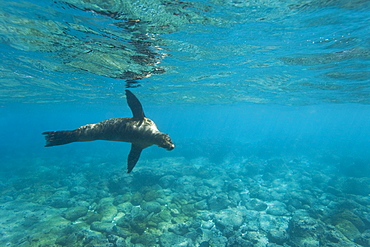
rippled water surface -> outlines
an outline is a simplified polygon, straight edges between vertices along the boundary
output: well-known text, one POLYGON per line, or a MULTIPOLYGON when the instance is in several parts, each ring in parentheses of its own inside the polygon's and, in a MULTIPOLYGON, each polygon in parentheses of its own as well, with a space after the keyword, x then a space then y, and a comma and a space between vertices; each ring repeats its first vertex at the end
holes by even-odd
POLYGON ((288 104, 316 104, 325 102, 346 103, 369 103, 369 1, 363 1, 182 1, 70 1, 1 1, 1 8, 1 89, 3 104, 9 101, 36 102, 52 102, 106 100, 117 102, 123 94, 122 87, 143 85, 141 92, 149 97, 154 94, 156 103, 168 102, 168 94, 176 94, 170 101, 196 103, 220 103, 243 102, 288 104))

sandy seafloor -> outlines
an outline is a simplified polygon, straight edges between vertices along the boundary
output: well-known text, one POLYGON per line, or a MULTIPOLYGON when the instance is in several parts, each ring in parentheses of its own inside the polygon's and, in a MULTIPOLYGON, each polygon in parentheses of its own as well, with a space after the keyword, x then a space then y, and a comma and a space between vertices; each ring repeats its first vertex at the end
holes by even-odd
MULTIPOLYGON (((145 150, 138 164, 130 175, 126 173, 125 163, 129 145, 112 142, 77 143, 46 149, 40 130, 60 125, 70 126, 87 120, 75 119, 77 112, 69 116, 72 123, 57 118, 58 113, 67 118, 59 111, 51 116, 52 120, 44 118, 30 120, 29 124, 16 133, 16 122, 23 118, 29 118, 32 113, 21 114, 5 124, 9 132, 4 139, 8 141, 8 146, 2 144, 3 160, 0 189, 0 246, 237 246, 370 246, 370 186, 369 165, 365 145, 359 151, 363 156, 353 153, 350 146, 356 149, 368 141, 360 138, 352 142, 344 139, 342 144, 332 135, 327 137, 325 128, 315 135, 307 129, 300 136, 300 141, 280 140, 277 133, 276 140, 253 143, 238 141, 220 130, 219 139, 185 139, 191 132, 184 126, 177 131, 151 108, 150 110, 162 127, 169 132, 177 145, 171 153, 153 146, 145 150), (349 144, 336 151, 323 149, 333 141, 333 146, 349 144), (310 136, 317 141, 303 145, 303 141, 310 136), (10 138, 12 132, 15 138, 10 138)), ((253 117, 243 120, 261 130, 272 124, 273 114, 265 111, 264 125, 259 125, 253 117)), ((215 122, 205 128, 207 122, 197 122, 198 128, 212 132, 219 127, 215 122)), ((182 111, 173 117, 179 122, 188 117, 191 111, 182 111)), ((343 139, 344 133, 339 131, 339 125, 349 124, 342 122, 337 125, 329 123, 343 139)), ((299 138, 294 132, 294 124, 290 123, 292 137, 299 138)), ((358 133, 367 133, 352 129, 352 138, 358 133)), ((275 131, 279 132, 278 121, 274 123, 275 131)), ((215 114, 216 108, 207 114, 215 114)), ((222 109, 231 109, 227 105, 222 109)))

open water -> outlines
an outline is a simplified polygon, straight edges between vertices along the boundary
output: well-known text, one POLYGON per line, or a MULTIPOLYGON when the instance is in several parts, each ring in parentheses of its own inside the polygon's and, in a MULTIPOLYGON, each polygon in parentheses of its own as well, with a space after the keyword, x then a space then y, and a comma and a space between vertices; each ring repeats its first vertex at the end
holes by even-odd
POLYGON ((0 1, 0 246, 201 246, 259 246, 268 247, 291 246, 370 246, 370 2, 366 0, 244 0, 193 0, 189 1, 163 0, 122 0, 0 1), (78 143, 46 148, 42 132, 73 129, 110 118, 132 116, 124 96, 127 87, 140 99, 147 117, 157 124, 159 130, 170 135, 176 146, 171 152, 153 145, 144 150, 134 170, 127 175, 126 161, 131 145, 127 143, 100 141, 78 143))

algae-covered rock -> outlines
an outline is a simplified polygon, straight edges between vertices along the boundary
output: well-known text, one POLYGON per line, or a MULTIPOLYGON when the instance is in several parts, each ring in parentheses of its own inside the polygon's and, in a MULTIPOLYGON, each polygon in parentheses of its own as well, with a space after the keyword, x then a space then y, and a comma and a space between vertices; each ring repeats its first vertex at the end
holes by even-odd
MULTIPOLYGON (((118 226, 114 226, 116 227, 113 227, 113 234, 119 236, 123 238, 128 238, 131 234, 132 233, 127 230, 118 226)), ((119 244, 118 246, 120 246, 119 244)))
POLYGON ((159 214, 159 216, 162 220, 163 221, 167 222, 171 220, 172 219, 171 212, 170 210, 162 210, 159 214))
POLYGON ((306 236, 313 234, 320 233, 324 231, 322 224, 322 223, 308 216, 295 216, 291 219, 289 228, 292 232, 293 233, 301 235, 306 236))
POLYGON ((208 209, 208 205, 206 200, 202 200, 197 202, 194 204, 194 207, 199 210, 206 210, 208 209))
POLYGON ((214 216, 214 214, 209 211, 202 211, 197 217, 197 219, 205 221, 209 220, 213 220, 214 216))
POLYGON ((349 221, 357 228, 361 231, 362 231, 365 229, 365 225, 361 218, 351 211, 349 210, 344 210, 344 211, 334 216, 332 221, 336 224, 342 220, 344 219, 349 221))
POLYGON ((78 199, 74 204, 75 206, 79 206, 83 207, 90 208, 91 204, 89 202, 82 200, 78 199))
POLYGON ((239 192, 235 191, 229 191, 228 193, 228 197, 231 204, 231 207, 235 207, 241 203, 242 197, 241 197, 239 192))
POLYGON ((189 217, 192 217, 196 215, 196 211, 194 207, 194 204, 189 203, 189 204, 182 205, 181 210, 181 212, 185 215, 189 217))
POLYGON ((143 234, 145 231, 147 227, 146 223, 141 221, 134 221, 130 222, 131 231, 132 231, 138 234, 143 234))
POLYGON ((245 212, 246 211, 241 209, 235 208, 230 208, 232 209, 227 209, 223 210, 216 214, 215 215, 215 221, 216 225, 222 228, 226 228, 226 227, 230 226, 234 228, 237 228, 241 226, 244 220, 245 212))
POLYGON ((263 201, 270 201, 274 200, 274 199, 269 188, 266 187, 259 184, 259 183, 255 181, 253 182, 252 182, 248 188, 249 190, 249 194, 251 198, 257 198, 263 201))
POLYGON ((131 243, 136 244, 134 245, 142 244, 142 246, 156 246, 156 236, 152 234, 145 234, 145 233, 141 235, 134 234, 131 239, 131 243))
POLYGON ((141 204, 141 203, 143 199, 141 193, 137 192, 133 194, 131 199, 131 203, 136 206, 141 204))
POLYGON ((124 215, 115 221, 115 224, 120 227, 121 227, 126 230, 140 234, 144 233, 147 227, 148 216, 148 212, 144 210, 140 210, 140 211, 134 214, 128 214, 124 215))
POLYGON ((315 237, 310 236, 310 237, 303 238, 299 241, 297 246, 312 247, 319 247, 321 246, 320 243, 319 239, 315 237))
POLYGON ((60 236, 55 240, 55 244, 62 246, 69 246, 78 245, 77 241, 77 237, 76 234, 70 234, 68 235, 64 235, 60 236))
POLYGON ((219 210, 226 209, 231 203, 226 194, 218 194, 220 195, 215 195, 208 199, 208 204, 211 210, 219 210))
POLYGON ((266 212, 267 213, 271 215, 278 216, 284 216, 288 214, 288 210, 286 209, 286 205, 283 203, 276 201, 272 203, 271 203, 266 212))
POLYGON ((129 202, 131 199, 131 194, 127 193, 124 193, 126 194, 120 195, 116 197, 115 198, 113 202, 114 205, 118 205, 122 203, 129 202))
POLYGON ((325 237, 325 230, 322 222, 314 219, 308 216, 298 214, 293 216, 290 222, 288 232, 290 236, 290 241, 296 246, 320 246, 320 239, 325 237))
POLYGON ((155 190, 148 190, 150 191, 146 191, 143 197, 143 198, 146 202, 150 202, 156 200, 156 199, 161 197, 161 193, 159 191, 155 190))
POLYGON ((157 202, 153 202, 154 201, 150 202, 146 202, 142 204, 142 208, 150 213, 159 213, 161 210, 161 205, 157 202))
POLYGON ((73 247, 78 246, 90 247, 105 246, 112 246, 112 245, 109 241, 109 240, 106 236, 106 234, 103 234, 99 232, 90 232, 87 237, 83 238, 82 241, 83 241, 81 244, 77 245, 66 245, 69 246, 73 247))
POLYGON ((34 214, 29 214, 31 215, 24 216, 24 220, 21 224, 22 226, 28 228, 26 227, 31 227, 38 223, 42 219, 40 215, 34 214))
POLYGON ((117 212, 118 212, 116 207, 112 205, 106 205, 103 207, 99 208, 99 214, 103 216, 102 217, 101 221, 104 222, 112 222, 117 214, 117 212))
POLYGON ((122 212, 126 214, 130 213, 133 207, 133 205, 129 202, 124 202, 126 203, 122 203, 118 205, 117 204, 117 208, 118 212, 122 212))
POLYGON ((203 185, 198 187, 197 186, 195 193, 196 191, 196 195, 204 199, 208 199, 213 193, 213 192, 214 191, 207 186, 203 185))
POLYGON ((144 187, 142 190, 143 200, 149 202, 157 200, 157 199, 162 197, 162 188, 158 185, 156 186, 144 187))
POLYGON ((68 191, 57 191, 49 198, 45 201, 45 204, 51 206, 55 208, 66 208, 70 206, 70 192, 68 191))
POLYGON ((342 191, 346 193, 366 196, 370 194, 370 178, 366 177, 358 178, 352 177, 348 177, 350 178, 342 178, 336 183, 338 183, 337 187, 339 186, 342 191))
POLYGON ((228 239, 228 246, 234 246, 259 247, 270 246, 266 244, 269 242, 267 238, 263 232, 257 231, 247 231, 246 233, 241 236, 238 234, 233 235, 233 236, 228 239))
POLYGON ((109 198, 104 198, 100 200, 98 205, 97 207, 97 211, 102 217, 101 221, 104 222, 112 222, 114 218, 117 214, 118 210, 117 209, 113 204, 114 198, 107 197, 109 198))
POLYGON ((108 233, 110 234, 114 232, 114 227, 116 226, 112 223, 102 222, 94 222, 90 225, 90 229, 96 231, 104 233, 108 233))
POLYGON ((116 198, 110 197, 105 197, 101 199, 100 200, 98 204, 98 206, 109 205, 113 205, 113 203, 115 199, 116 198))
POLYGON ((287 241, 289 236, 288 235, 286 230, 281 228, 277 229, 270 229, 267 234, 267 236, 270 242, 282 245, 283 244, 287 241))
POLYGON ((102 217, 101 215, 95 212, 88 212, 86 216, 84 217, 83 218, 84 221, 88 224, 90 224, 96 221, 100 221, 102 217))
POLYGON ((81 217, 85 216, 87 214, 88 210, 88 208, 80 206, 76 206, 78 207, 73 207, 66 210, 62 213, 62 216, 67 219, 71 221, 74 221, 81 217))
MULTIPOLYGON (((81 240, 86 236, 88 227, 89 226, 84 223, 72 224, 69 223, 69 224, 62 228, 61 227, 56 225, 54 229, 57 229, 56 234, 57 232, 58 237, 56 238, 55 243, 62 246, 81 246, 82 244, 81 240)), ((47 246, 45 245, 39 244, 41 245, 36 245, 39 246, 47 246)), ((54 226, 50 226, 48 227, 52 227, 54 226)))
POLYGON ((233 179, 233 180, 229 182, 228 186, 229 190, 235 190, 239 192, 240 192, 245 190, 245 186, 242 180, 240 179, 233 179))
POLYGON ((71 195, 77 195, 85 193, 87 189, 84 187, 80 186, 76 186, 70 189, 71 195))
POLYGON ((215 226, 215 223, 211 220, 207 220, 209 221, 202 221, 201 227, 203 228, 201 229, 210 229, 215 226))
POLYGON ((341 233, 349 239, 352 240, 360 236, 361 234, 358 229, 357 229, 353 223, 347 220, 343 219, 344 220, 339 221, 335 226, 341 233))
POLYGON ((132 220, 131 216, 129 215, 125 215, 115 221, 116 225, 121 227, 124 228, 129 228, 130 223, 132 220))
POLYGON ((232 236, 227 238, 227 244, 224 246, 237 246, 250 247, 254 247, 255 245, 249 240, 244 239, 236 236, 232 236))
POLYGON ((183 236, 184 235, 190 231, 189 228, 190 226, 188 224, 182 223, 178 223, 180 224, 171 225, 173 226, 169 227, 168 231, 171 232, 175 233, 175 234, 183 236))
POLYGON ((162 247, 166 247, 181 246, 194 246, 191 240, 185 237, 169 232, 170 233, 165 233, 161 235, 159 240, 162 247))
MULTIPOLYGON (((283 229, 287 229, 289 228, 289 224, 290 218, 285 216, 274 216, 267 214, 260 214, 259 217, 259 226, 260 230, 267 232, 272 229, 277 229, 275 228, 283 229)), ((247 215, 247 219, 246 222, 248 226, 253 227, 253 223, 252 222, 256 220, 251 219, 249 215, 247 215)))
POLYGON ((364 246, 370 246, 370 230, 366 230, 368 231, 365 231, 362 235, 355 239, 355 241, 356 243, 361 245, 364 246))
POLYGON ((262 201, 258 199, 253 199, 249 200, 246 204, 247 209, 258 211, 263 211, 267 209, 268 205, 262 201))
POLYGON ((176 180, 175 176, 171 175, 166 175, 164 176, 159 179, 159 183, 162 188, 167 188, 171 186, 175 181, 176 180))
POLYGON ((170 204, 169 207, 170 212, 173 217, 179 216, 180 214, 180 209, 174 204, 170 204))

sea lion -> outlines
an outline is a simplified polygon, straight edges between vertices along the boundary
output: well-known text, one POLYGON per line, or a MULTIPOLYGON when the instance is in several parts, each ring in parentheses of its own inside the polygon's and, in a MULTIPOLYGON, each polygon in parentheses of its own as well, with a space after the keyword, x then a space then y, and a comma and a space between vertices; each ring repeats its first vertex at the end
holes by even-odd
POLYGON ((143 149, 153 145, 157 145, 168 150, 173 150, 175 147, 169 135, 163 133, 159 131, 155 123, 151 120, 145 117, 144 111, 140 102, 134 94, 128 90, 126 90, 126 94, 127 102, 132 112, 133 116, 132 118, 112 118, 98 123, 85 125, 71 131, 58 131, 44 132, 46 143, 45 147, 49 147, 53 146, 62 145, 74 142, 78 142, 100 140, 119 141, 132 143, 127 163, 128 173, 130 173, 136 164, 143 149))

